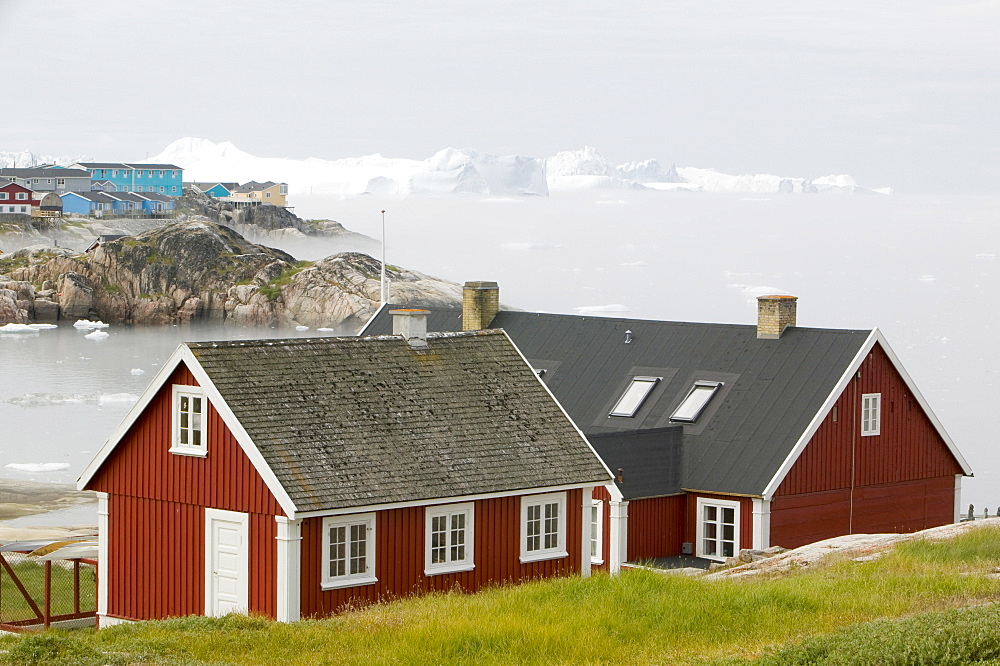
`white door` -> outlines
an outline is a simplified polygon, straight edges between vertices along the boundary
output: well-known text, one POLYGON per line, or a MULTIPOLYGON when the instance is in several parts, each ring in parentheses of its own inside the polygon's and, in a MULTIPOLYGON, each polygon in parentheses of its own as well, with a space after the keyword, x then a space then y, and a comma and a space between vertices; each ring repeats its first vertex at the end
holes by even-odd
POLYGON ((206 508, 206 550, 205 615, 220 616, 230 613, 246 613, 248 609, 249 584, 248 557, 248 516, 242 513, 206 508))

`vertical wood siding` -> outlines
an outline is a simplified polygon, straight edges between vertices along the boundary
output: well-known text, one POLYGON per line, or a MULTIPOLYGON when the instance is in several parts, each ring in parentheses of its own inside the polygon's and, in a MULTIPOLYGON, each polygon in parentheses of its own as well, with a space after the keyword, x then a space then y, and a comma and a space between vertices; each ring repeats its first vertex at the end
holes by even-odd
POLYGON ((250 610, 273 617, 276 612, 276 525, 273 517, 284 513, 210 401, 206 408, 206 458, 169 454, 172 434, 172 385, 198 385, 188 369, 182 365, 174 372, 87 487, 110 494, 109 529, 109 614, 130 619, 150 619, 204 612, 204 507, 249 513, 250 563, 250 610))
POLYGON ((664 497, 643 499, 629 501, 628 509, 627 561, 639 561, 662 557, 680 555, 682 541, 694 539, 685 539, 685 528, 688 500, 684 494, 664 497))
POLYGON ((474 557, 475 567, 472 571, 424 576, 424 549, 425 531, 424 506, 380 511, 376 515, 376 584, 323 591, 321 587, 323 557, 322 550, 322 518, 305 519, 302 524, 301 589, 301 617, 321 617, 335 613, 349 606, 361 605, 433 591, 459 590, 473 592, 491 585, 573 574, 580 572, 582 528, 582 493, 578 490, 567 491, 566 542, 568 558, 520 564, 520 500, 517 496, 475 501, 474 557))
POLYGON ((832 411, 825 419, 776 492, 771 504, 771 544, 792 547, 843 534, 875 531, 904 532, 949 523, 953 520, 954 476, 962 470, 880 346, 876 345, 862 364, 859 377, 853 378, 836 403, 836 422, 832 411), (879 435, 861 437, 861 400, 865 393, 881 393, 881 419, 879 435))

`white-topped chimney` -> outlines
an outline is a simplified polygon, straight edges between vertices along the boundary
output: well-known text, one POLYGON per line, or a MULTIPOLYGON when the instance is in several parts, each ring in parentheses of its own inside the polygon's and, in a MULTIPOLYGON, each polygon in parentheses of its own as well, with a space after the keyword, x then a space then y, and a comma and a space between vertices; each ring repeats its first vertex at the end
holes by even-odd
POLYGON ((427 320, 428 310, 416 309, 401 309, 389 311, 393 318, 393 335, 401 335, 411 346, 418 347, 427 346, 427 320))

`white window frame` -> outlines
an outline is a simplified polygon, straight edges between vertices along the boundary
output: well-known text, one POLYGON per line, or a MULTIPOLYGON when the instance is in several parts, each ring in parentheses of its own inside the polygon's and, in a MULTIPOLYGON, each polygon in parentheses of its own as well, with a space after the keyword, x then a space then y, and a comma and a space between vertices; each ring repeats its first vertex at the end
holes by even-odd
MULTIPOLYGON (((740 505, 738 501, 699 497, 697 501, 696 516, 696 556, 703 558, 718 561, 724 561, 730 557, 739 556, 741 535, 740 531, 740 505), (707 522, 704 517, 704 511, 705 507, 714 507, 718 510, 729 509, 734 509, 734 516, 733 552, 731 556, 722 554, 722 548, 717 548, 716 554, 707 553, 705 547, 705 541, 708 537, 705 528, 707 522)), ((729 540, 719 535, 713 539, 720 546, 729 540)), ((722 524, 721 519, 714 521, 717 526, 722 524)))
POLYGON ((425 508, 425 575, 433 575, 474 570, 475 566, 474 561, 475 537, 474 521, 475 513, 475 502, 434 506, 425 508), (445 541, 443 545, 445 561, 433 563, 433 526, 434 518, 445 518, 446 526, 444 533, 445 541), (452 519, 461 515, 464 519, 464 526, 461 530, 463 544, 457 544, 453 542, 456 530, 452 528, 452 519), (460 558, 454 557, 454 548, 459 545, 464 546, 464 557, 460 558))
POLYGON ((603 554, 603 500, 592 499, 590 509, 590 525, 591 529, 590 540, 590 549, 591 563, 595 565, 601 565, 604 563, 603 554))
POLYGON ((569 557, 566 548, 566 529, 567 525, 566 502, 566 492, 524 496, 520 497, 521 511, 520 561, 523 563, 569 557), (557 506, 556 525, 556 532, 545 532, 546 516, 545 507, 553 504, 557 506), (532 507, 539 507, 538 522, 542 531, 537 535, 529 535, 529 512, 532 507), (531 539, 535 536, 539 537, 538 547, 530 549, 531 539), (546 538, 551 533, 554 537, 555 543, 546 546, 546 538))
POLYGON ((6 192, 0 192, 0 200, 8 200, 8 193, 6 192))
POLYGON ((325 517, 322 523, 322 557, 321 588, 325 590, 373 584, 377 582, 376 571, 376 542, 375 533, 376 513, 371 513, 325 517), (365 531, 365 568, 364 572, 350 573, 348 566, 344 575, 331 575, 330 571, 331 559, 330 555, 331 543, 330 533, 332 528, 343 527, 348 538, 344 553, 345 563, 349 564, 351 559, 350 546, 350 532, 352 527, 363 527, 365 531))
POLYGON ((609 416, 630 418, 635 416, 655 388, 662 379, 661 377, 645 376, 634 376, 610 412, 609 416), (631 397, 635 407, 630 410, 626 407, 629 403, 625 400, 631 397), (646 385, 643 393, 642 385, 646 385), (641 395, 636 395, 641 391, 641 395))
POLYGON ((723 382, 705 381, 696 381, 685 397, 671 415, 670 420, 685 423, 695 423, 707 407, 723 384, 723 382), (681 409, 687 407, 688 413, 680 415, 681 409))
MULTIPOLYGON (((202 388, 196 386, 174 385, 172 389, 172 445, 168 451, 174 454, 201 457, 207 456, 208 436, 207 420, 208 412, 208 401, 202 388), (201 403, 201 415, 200 424, 197 430, 201 444, 197 446, 189 442, 181 444, 181 400, 185 397, 191 399, 199 399, 201 403)), ((196 431, 193 425, 188 427, 192 433, 196 431)))
POLYGON ((880 434, 881 416, 881 393, 870 393, 862 395, 861 424, 861 436, 874 436, 880 434))
POLYGON ((24 192, 17 192, 16 195, 16 200, 21 200, 21 201, 29 199, 28 198, 28 193, 24 192))

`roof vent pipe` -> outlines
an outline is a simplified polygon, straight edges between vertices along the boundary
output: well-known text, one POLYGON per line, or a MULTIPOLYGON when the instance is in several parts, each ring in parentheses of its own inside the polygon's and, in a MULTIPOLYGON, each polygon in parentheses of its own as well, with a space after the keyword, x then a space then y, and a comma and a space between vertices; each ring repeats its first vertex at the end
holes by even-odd
POLYGON ((758 307, 757 339, 779 339, 786 328, 796 326, 797 297, 789 295, 766 295, 757 297, 758 307))
POLYGON ((625 344, 630 344, 632 341, 632 335, 633 335, 631 330, 626 330, 625 333, 625 344))
POLYGON ((389 311, 393 318, 393 335, 400 335, 413 347, 427 347, 427 316, 430 311, 418 309, 401 309, 389 311))

